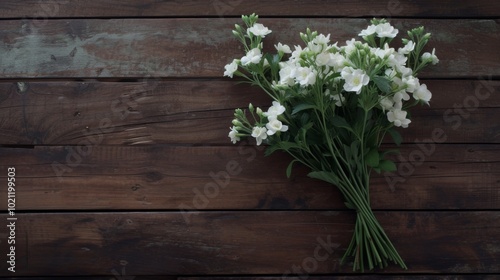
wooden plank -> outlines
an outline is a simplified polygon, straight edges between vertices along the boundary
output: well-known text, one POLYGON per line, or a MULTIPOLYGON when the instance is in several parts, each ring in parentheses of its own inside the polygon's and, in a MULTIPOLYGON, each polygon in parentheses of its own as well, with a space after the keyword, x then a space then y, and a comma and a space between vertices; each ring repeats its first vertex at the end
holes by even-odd
MULTIPOLYGON (((20 78, 43 77, 54 78, 85 77, 89 78, 134 77, 154 76, 159 77, 221 77, 223 72, 223 66, 235 58, 239 58, 243 55, 239 44, 231 35, 231 27, 241 19, 198 18, 193 19, 83 19, 51 20, 40 26, 33 20, 3 20, 0 35, 0 50, 3 54, 0 61, 2 78, 20 78)), ((436 66, 422 73, 422 77, 444 78, 465 77, 477 77, 481 75, 500 76, 500 53, 496 50, 500 42, 500 33, 496 20, 442 20, 406 19, 392 21, 395 25, 405 30, 422 25, 435 35, 430 47, 435 47, 441 62, 436 66)), ((353 19, 295 18, 293 19, 266 19, 261 21, 277 32, 266 37, 267 44, 271 49, 273 42, 279 41, 292 44, 300 44, 299 33, 309 27, 320 32, 333 34, 332 40, 342 42, 355 36, 369 24, 367 19, 353 19)))
POLYGON ((40 276, 34 277, 2 277, 2 279, 15 280, 175 280, 179 278, 176 276, 167 275, 149 276, 145 276, 127 275, 126 267, 124 272, 123 270, 123 266, 117 265, 116 270, 115 268, 111 269, 111 275, 107 276, 73 276, 51 277, 38 277, 40 276))
POLYGON ((289 280, 296 280, 300 279, 315 280, 344 280, 359 279, 364 280, 368 279, 373 280, 375 279, 402 280, 410 279, 415 280, 483 280, 493 280, 498 279, 498 275, 462 275, 458 274, 452 275, 441 274, 437 275, 397 275, 383 274, 381 275, 373 274, 367 275, 344 276, 342 275, 320 276, 315 276, 307 275, 288 277, 253 276, 235 277, 228 276, 220 277, 203 276, 197 277, 179 277, 178 280, 289 280))
MULTIPOLYGON (((286 179, 285 172, 290 158, 283 154, 276 154, 267 158, 253 147, 244 146, 228 147, 184 147, 178 146, 116 147, 96 146, 88 152, 69 147, 36 147, 32 149, 0 148, 0 179, 5 181, 7 167, 16 167, 17 204, 18 210, 47 210, 144 209, 196 210, 213 209, 345 209, 341 195, 333 186, 306 177, 306 168, 296 168, 291 179, 286 179)), ((373 174, 371 190, 372 208, 380 209, 500 209, 500 172, 498 165, 500 150, 498 145, 448 145, 432 144, 406 145, 402 147, 401 158, 397 158, 399 171, 382 175, 373 174)), ((0 196, 5 198, 7 189, 0 187, 0 196)), ((0 200, 0 208, 6 209, 7 200, 0 200)))
MULTIPOLYGON (((126 262, 127 275, 266 274, 282 275, 297 267, 303 271, 302 264, 315 263, 314 274, 331 273, 352 273, 350 266, 339 266, 339 260, 352 234, 354 218, 353 212, 294 211, 266 212, 230 212, 203 212, 192 216, 191 223, 186 224, 181 214, 156 212, 140 213, 60 213, 18 214, 16 225, 16 276, 48 275, 55 276, 80 275, 111 275, 111 269, 120 268, 120 262, 126 262)), ((377 212, 377 216, 410 269, 404 270, 391 266, 383 273, 500 273, 499 212, 377 212)), ((0 275, 5 276, 10 272, 1 268, 0 275)))
POLYGON ((412 1, 385 1, 367 2, 358 0, 342 1, 333 3, 315 0, 305 2, 289 1, 268 1, 258 0, 249 2, 240 0, 217 0, 203 1, 199 0, 181 1, 123 0, 100 1, 90 0, 84 3, 76 3, 65 0, 55 0, 48 3, 34 0, 7 0, 0 3, 0 18, 36 17, 40 20, 47 18, 69 17, 73 18, 84 17, 138 17, 211 16, 237 16, 244 14, 256 13, 265 16, 330 16, 371 17, 375 16, 396 17, 465 17, 469 18, 482 17, 498 17, 500 13, 500 8, 495 1, 480 0, 472 2, 463 0, 457 1, 447 0, 438 2, 427 0, 422 0, 417 3, 412 1))
MULTIPOLYGON (((35 145, 75 145, 92 137, 99 139, 99 145, 172 144, 207 144, 230 145, 227 135, 234 108, 246 108, 251 101, 254 105, 265 108, 270 105, 270 100, 260 89, 246 85, 236 85, 236 81, 228 80, 182 80, 162 81, 155 79, 150 79, 140 82, 46 82, 28 81, 19 83, 9 82, 0 83, 0 144, 35 145)), ((443 129, 449 143, 500 143, 500 128, 497 122, 490 121, 496 119, 500 107, 500 81, 483 78, 475 80, 423 80, 433 93, 430 109, 426 106, 416 108, 410 128, 401 130, 405 143, 432 137, 434 129, 443 129)))
POLYGON ((451 275, 447 274, 443 274, 435 275, 431 274, 427 275, 405 275, 375 274, 348 276, 336 274, 333 274, 329 276, 314 276, 308 275, 292 276, 288 277, 284 276, 280 277, 266 276, 240 276, 236 277, 228 276, 215 276, 180 277, 164 275, 165 276, 131 276, 127 279, 121 275, 115 275, 113 279, 108 276, 87 276, 83 277, 79 276, 69 277, 25 277, 3 278, 1 279, 16 280, 90 280, 168 280, 172 280, 176 279, 181 280, 296 280, 300 279, 315 280, 344 280, 359 279, 364 280, 368 279, 372 280, 376 279, 401 280, 405 280, 409 279, 414 280, 496 280, 500 276, 497 274, 481 274, 477 275, 465 274, 455 274, 451 275))

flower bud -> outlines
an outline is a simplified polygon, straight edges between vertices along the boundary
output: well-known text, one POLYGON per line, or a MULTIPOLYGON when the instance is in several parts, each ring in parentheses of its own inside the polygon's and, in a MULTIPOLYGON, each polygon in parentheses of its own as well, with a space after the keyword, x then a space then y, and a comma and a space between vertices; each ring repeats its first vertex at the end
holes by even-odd
POLYGON ((300 31, 300 35, 299 33, 301 39, 304 41, 307 41, 307 38, 305 34, 301 32, 300 31))
POLYGON ((248 107, 251 113, 252 112, 254 111, 254 107, 251 102, 248 107))
POLYGON ((262 109, 259 107, 257 107, 256 112, 258 115, 262 115, 263 113, 262 109))
POLYGON ((242 116, 243 115, 243 111, 239 108, 235 110, 235 114, 233 114, 237 117, 238 116, 242 116))
POLYGON ((241 126, 242 124, 239 120, 235 119, 233 119, 232 122, 233 125, 236 126, 241 126))

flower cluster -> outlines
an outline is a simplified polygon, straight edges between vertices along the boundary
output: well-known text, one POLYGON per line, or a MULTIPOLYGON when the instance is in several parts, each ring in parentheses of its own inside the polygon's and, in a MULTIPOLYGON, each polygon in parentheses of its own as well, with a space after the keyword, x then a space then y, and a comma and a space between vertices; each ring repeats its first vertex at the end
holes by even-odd
POLYGON ((369 188, 370 172, 395 171, 395 163, 385 157, 388 152, 379 150, 386 133, 390 134, 396 143, 401 142, 396 127, 406 128, 410 125, 409 109, 418 104, 429 104, 432 95, 425 84, 421 83, 417 77, 419 71, 429 64, 435 64, 439 61, 434 52, 422 52, 430 37, 421 26, 407 32, 407 38, 402 39, 402 46, 396 50, 390 44, 400 31, 383 19, 373 19, 368 27, 358 34, 363 40, 350 39, 341 45, 337 42, 331 42, 331 35, 319 34, 308 29, 299 35, 305 44, 292 46, 281 43, 274 44, 275 53, 264 52, 263 39, 273 31, 258 22, 258 15, 242 16, 245 26, 235 25, 233 33, 245 49, 245 54, 225 66, 224 76, 230 77, 237 76, 262 89, 272 98, 272 105, 265 111, 250 104, 247 110, 236 109, 228 137, 235 143, 245 137, 253 137, 258 145, 265 143, 269 145, 266 149, 267 154, 280 150, 290 154, 293 159, 286 171, 289 177, 293 163, 298 162, 312 170, 307 176, 328 182, 338 187, 346 200, 346 205, 357 212, 356 228, 351 242, 342 261, 349 257, 354 257, 354 268, 363 270, 365 261, 370 269, 375 265, 386 266, 388 261, 393 261, 406 268, 404 263, 370 209, 369 188))
POLYGON ((262 109, 258 108, 254 111, 254 107, 250 103, 249 110, 257 124, 251 125, 240 108, 235 113, 236 119, 233 120, 233 126, 230 131, 229 136, 232 142, 235 143, 240 140, 240 136, 248 136, 239 132, 242 131, 250 134, 256 139, 257 145, 261 144, 263 140, 267 139, 267 136, 275 135, 276 133, 285 132, 288 130, 288 126, 283 124, 279 118, 285 111, 285 107, 276 101, 272 101, 272 106, 268 108, 267 112, 263 112, 262 109), (249 126, 252 126, 252 130, 248 129, 249 126), (239 121, 243 119, 244 124, 239 121))
MULTIPOLYGON (((246 33, 243 27, 237 25, 233 33, 244 45, 246 49, 245 55, 225 66, 224 76, 232 77, 235 75, 250 79, 242 70, 248 73, 258 73, 262 71, 264 83, 269 83, 269 90, 276 101, 286 101, 282 93, 288 93, 288 97, 298 93, 309 94, 319 87, 338 107, 344 106, 350 94, 376 96, 377 104, 367 104, 384 112, 387 119, 393 126, 407 128, 410 122, 407 109, 419 103, 429 104, 432 95, 425 84, 422 84, 416 76, 418 71, 430 63, 435 64, 439 61, 434 51, 421 53, 431 34, 424 34, 422 27, 414 29, 408 33, 409 38, 403 40, 403 47, 398 49, 388 46, 399 31, 384 20, 373 20, 372 24, 358 34, 363 38, 364 42, 353 39, 346 41, 345 46, 338 46, 338 43, 331 43, 330 36, 309 31, 300 34, 306 46, 297 45, 292 48, 285 44, 279 43, 274 46, 277 52, 274 56, 264 54, 262 39, 273 31, 256 21, 258 17, 253 15, 243 18, 247 26, 246 33)), ((268 124, 260 123, 249 134, 257 139, 258 144, 267 138, 264 132, 268 124)), ((234 143, 244 135, 238 126, 232 126, 229 136, 234 143)), ((278 120, 266 119, 274 125, 278 125, 278 120)))

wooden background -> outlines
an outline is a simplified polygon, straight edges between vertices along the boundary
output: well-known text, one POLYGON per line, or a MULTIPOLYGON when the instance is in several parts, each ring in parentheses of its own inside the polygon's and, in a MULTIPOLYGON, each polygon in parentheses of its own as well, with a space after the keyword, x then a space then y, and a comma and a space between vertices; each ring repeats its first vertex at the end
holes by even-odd
POLYGON ((227 0, 205 1, 106 0, 66 1, 5 0, 0 2, 0 235, 0 276, 27 279, 136 279, 225 280, 236 279, 295 279, 281 276, 301 271, 301 279, 499 279, 500 275, 500 50, 500 4, 490 0, 460 1, 325 1, 255 1, 227 0), (422 79, 433 93, 432 105, 414 110, 411 127, 405 130, 398 172, 388 176, 375 176, 372 181, 372 203, 378 217, 410 269, 404 271, 394 266, 361 276, 338 264, 352 234, 355 216, 345 209, 336 189, 305 177, 306 170, 299 168, 290 180, 284 176, 289 157, 279 154, 267 158, 251 143, 231 145, 227 136, 234 108, 246 106, 250 102, 265 107, 269 102, 262 92, 222 77, 223 66, 243 53, 230 33, 241 14, 260 13, 263 23, 275 31, 265 39, 268 45, 278 42, 298 43, 298 33, 308 26, 341 42, 356 35, 373 16, 384 16, 402 30, 424 25, 433 35, 430 46, 436 48, 441 63, 422 73, 422 79), (7 272, 7 167, 16 168, 16 273, 7 272))

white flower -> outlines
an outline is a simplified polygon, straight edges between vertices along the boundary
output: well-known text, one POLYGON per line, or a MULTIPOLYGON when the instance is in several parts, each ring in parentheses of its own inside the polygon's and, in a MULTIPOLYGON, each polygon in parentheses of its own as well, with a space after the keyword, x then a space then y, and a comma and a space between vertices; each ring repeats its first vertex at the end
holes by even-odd
POLYGON ((342 70, 341 74, 342 78, 345 80, 344 86, 344 90, 351 92, 356 92, 356 94, 360 94, 361 90, 363 86, 368 84, 370 80, 369 76, 365 74, 367 73, 366 72, 360 69, 355 70, 351 67, 346 67, 342 70))
POLYGON ((319 53, 325 50, 328 43, 329 43, 330 39, 330 34, 329 34, 326 36, 322 34, 320 34, 313 39, 313 40, 308 43, 308 49, 315 53, 319 53))
POLYGON ((395 50, 394 48, 390 48, 388 44, 386 43, 384 46, 384 48, 370 48, 371 53, 375 54, 376 55, 380 58, 383 59, 390 56, 390 55, 394 54, 395 50))
POLYGON ((231 129, 230 127, 231 130, 228 135, 228 136, 231 140, 233 144, 236 144, 237 141, 240 141, 240 137, 238 135, 237 137, 238 133, 238 132, 235 126, 234 125, 231 129))
POLYGON ((421 100, 428 104, 432 96, 432 93, 428 90, 426 85, 425 84, 421 84, 413 93, 413 96, 415 100, 421 100))
POLYGON ((233 78, 234 71, 235 72, 236 72, 238 68, 238 60, 236 59, 234 59, 231 63, 226 65, 225 68, 224 76, 226 76, 232 78, 233 78))
POLYGON ((397 69, 398 70, 402 77, 405 77, 409 76, 413 74, 413 70, 411 68, 404 66, 398 66, 397 69))
POLYGON ((296 69, 294 77, 299 84, 303 86, 312 85, 316 82, 316 78, 317 74, 315 70, 310 67, 298 67, 296 69))
POLYGON ((387 117, 389 121, 393 123, 396 127, 400 127, 407 128, 409 123, 412 121, 406 118, 407 114, 407 112, 400 109, 393 109, 387 113, 387 117))
POLYGON ((345 66, 346 58, 338 52, 332 55, 331 56, 331 65, 328 66, 333 66, 335 71, 338 72, 340 72, 345 66))
POLYGON ((384 97, 380 96, 379 99, 379 103, 382 108, 384 112, 393 108, 394 102, 388 97, 384 97))
POLYGON ((396 103, 401 102, 402 102, 402 100, 408 101, 410 98, 410 97, 406 92, 405 90, 400 90, 394 94, 393 99, 396 103))
POLYGON ((281 121, 280 121, 276 118, 271 118, 267 124, 266 123, 267 133, 269 135, 274 135, 277 131, 285 132, 288 130, 288 126, 287 125, 283 125, 281 121))
POLYGON ((404 77, 403 76, 402 80, 406 86, 406 91, 412 93, 420 86, 419 79, 411 75, 408 76, 404 77))
POLYGON ((262 57, 261 51, 259 48, 256 48, 249 50, 245 56, 241 58, 241 64, 245 66, 249 64, 255 64, 259 63, 262 57))
POLYGON ((327 52, 322 52, 316 56, 316 63, 318 66, 322 66, 329 65, 330 63, 332 54, 327 52))
POLYGON ((320 45, 326 46, 330 41, 330 35, 329 33, 326 37, 324 34, 319 34, 319 35, 315 37, 312 41, 314 43, 320 45))
POLYGON ((295 48, 290 57, 290 61, 294 61, 299 60, 301 55, 303 51, 302 47, 298 45, 294 46, 294 48, 295 48))
POLYGON ((268 117, 268 119, 277 118, 277 117, 285 112, 286 108, 277 101, 273 101, 272 104, 272 106, 268 108, 268 110, 265 114, 264 112, 264 116, 268 117))
POLYGON ((260 145, 262 142, 263 139, 264 141, 267 137, 268 136, 266 132, 267 132, 267 129, 264 127, 259 127, 257 126, 253 128, 251 136, 255 138, 256 138, 257 144, 258 145, 260 145))
POLYGON ((338 93, 339 94, 334 94, 330 95, 330 98, 335 101, 335 105, 339 107, 341 107, 345 101, 345 97, 342 94, 338 93))
POLYGON ((401 67, 405 67, 407 59, 407 57, 398 53, 393 53, 393 54, 389 56, 388 63, 388 65, 395 68, 400 72, 401 72, 400 69, 401 67))
POLYGON ((411 41, 408 41, 406 45, 402 48, 400 48, 398 49, 398 53, 403 54, 408 54, 412 51, 413 51, 415 46, 414 42, 410 40, 411 41))
POLYGON ((247 32, 248 32, 250 36, 250 33, 256 36, 262 37, 263 38, 267 35, 271 33, 272 31, 270 30, 262 24, 258 23, 255 23, 252 27, 248 28, 247 32))
POLYGON ((398 30, 396 29, 388 23, 383 23, 381 24, 377 24, 375 33, 376 32, 378 37, 382 38, 386 37, 389 38, 393 38, 398 34, 398 30))
POLYGON ((277 51, 280 52, 286 53, 290 53, 292 52, 289 46, 285 44, 278 43, 277 45, 274 45, 277 51))
POLYGON ((346 43, 346 47, 345 45, 344 49, 346 56, 349 56, 356 48, 355 43, 357 42, 353 37, 351 40, 347 40, 346 43))
POLYGON ((279 72, 280 78, 279 84, 282 85, 293 86, 295 83, 294 75, 296 66, 290 63, 285 63, 281 62, 280 65, 281 68, 279 72))
POLYGON ((376 27, 378 27, 372 24, 365 29, 361 31, 361 32, 357 35, 362 37, 366 36, 369 36, 375 33, 376 31, 376 27))
POLYGON ((438 63, 439 61, 439 60, 435 54, 435 48, 433 48, 432 54, 428 52, 425 52, 422 56, 422 60, 429 60, 434 65, 438 63))

